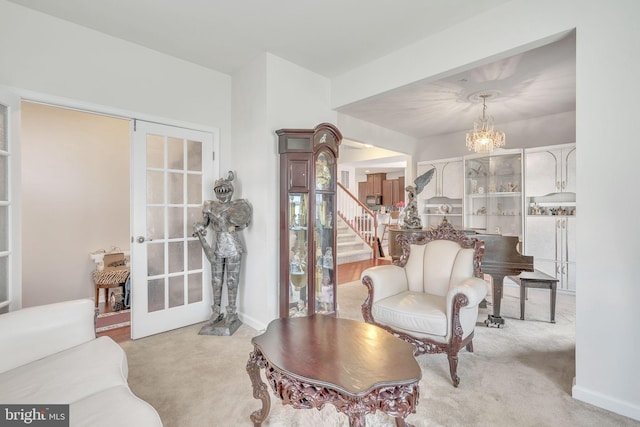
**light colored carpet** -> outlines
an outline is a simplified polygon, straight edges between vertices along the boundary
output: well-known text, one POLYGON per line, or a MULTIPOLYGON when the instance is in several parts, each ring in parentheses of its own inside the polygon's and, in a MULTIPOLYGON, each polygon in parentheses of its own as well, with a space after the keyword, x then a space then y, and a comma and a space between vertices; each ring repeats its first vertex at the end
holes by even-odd
MULTIPOLYGON (((572 381, 575 375, 575 297, 568 295, 558 294, 556 324, 549 323, 549 291, 530 288, 526 309, 526 321, 520 321, 518 288, 505 287, 501 313, 506 319, 506 327, 501 329, 484 327, 481 323, 492 308, 481 309, 474 342, 474 354, 461 350, 458 371, 461 381, 457 389, 451 383, 446 355, 421 355, 417 359, 423 371, 417 412, 408 416, 406 420, 416 426, 640 426, 640 423, 575 400, 571 396, 572 381)), ((198 335, 200 324, 138 340, 121 343, 129 359, 129 383, 135 394, 152 404, 158 411, 166 427, 237 426, 251 426, 249 415, 261 407, 261 402, 253 398, 251 383, 245 369, 251 347, 250 339, 259 333, 243 324, 231 337, 198 335)), ((271 392, 271 412, 263 426, 348 426, 348 418, 329 405, 320 410, 298 410, 283 405, 271 392)), ((366 296, 366 288, 358 282, 338 286, 339 317, 361 320, 360 307, 366 296)), ((367 415, 367 426, 393 426, 395 421, 382 413, 367 415)), ((127 415, 118 413, 114 407, 114 417, 127 415)))

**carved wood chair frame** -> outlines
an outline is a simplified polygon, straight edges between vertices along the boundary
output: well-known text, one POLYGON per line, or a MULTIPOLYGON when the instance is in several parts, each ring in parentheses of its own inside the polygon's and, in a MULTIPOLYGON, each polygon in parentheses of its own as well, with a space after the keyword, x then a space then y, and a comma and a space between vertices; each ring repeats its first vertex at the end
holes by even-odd
MULTIPOLYGON (((446 353, 449 361, 450 373, 454 387, 458 387, 460 380, 457 374, 458 352, 465 346, 468 352, 473 352, 473 331, 463 340, 463 331, 460 321, 460 309, 468 304, 468 298, 463 294, 455 294, 452 303, 452 336, 448 343, 437 342, 428 338, 418 338, 376 322, 372 313, 374 287, 370 276, 364 276, 362 280, 368 291, 368 295, 361 307, 362 314, 366 323, 373 324, 386 330, 395 336, 416 346, 415 355, 427 354, 446 353)), ((452 225, 445 218, 437 228, 423 232, 407 234, 399 234, 396 239, 402 249, 402 256, 392 264, 404 268, 410 255, 410 248, 411 244, 424 245, 435 240, 449 240, 457 242, 463 248, 474 248, 474 276, 482 279, 481 262, 484 251, 484 242, 471 237, 460 231, 454 229, 452 225)))

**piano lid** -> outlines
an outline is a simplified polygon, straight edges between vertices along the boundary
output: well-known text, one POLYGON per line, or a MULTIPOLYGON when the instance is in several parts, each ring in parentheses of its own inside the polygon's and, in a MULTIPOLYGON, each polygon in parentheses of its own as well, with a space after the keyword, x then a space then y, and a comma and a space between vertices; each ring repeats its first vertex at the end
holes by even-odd
POLYGON ((497 234, 472 234, 472 237, 485 242, 485 248, 481 263, 482 273, 491 274, 516 275, 523 271, 533 271, 533 256, 522 255, 518 250, 519 240, 519 236, 505 236, 497 234))

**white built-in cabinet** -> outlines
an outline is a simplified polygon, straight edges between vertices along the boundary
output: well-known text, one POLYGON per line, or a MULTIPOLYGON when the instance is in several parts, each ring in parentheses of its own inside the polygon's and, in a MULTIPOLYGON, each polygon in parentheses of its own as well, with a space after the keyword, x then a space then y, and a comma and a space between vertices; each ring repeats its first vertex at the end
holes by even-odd
POLYGON ((576 192, 576 149, 575 144, 562 145, 538 148, 534 148, 525 150, 526 160, 526 192, 528 197, 536 197, 558 192, 576 192))
POLYGON ((576 204, 576 144, 563 145, 525 149, 525 196, 527 213, 525 223, 525 254, 534 256, 534 264, 535 268, 559 279, 559 290, 576 292, 576 273, 575 252, 576 240, 575 219, 577 211, 576 204))
POLYGON ((543 215, 528 215, 526 222, 525 254, 534 256, 534 268, 560 280, 558 288, 567 291, 576 292, 575 238, 576 238, 575 216, 543 215))
POLYGON ((446 197, 454 199, 461 199, 463 196, 463 158, 453 158, 451 159, 439 160, 431 162, 419 162, 417 166, 417 177, 431 169, 435 168, 434 174, 431 180, 424 189, 420 196, 424 199, 428 199, 434 197, 446 197))
POLYGON ((463 223, 462 216, 462 207, 464 190, 463 171, 463 157, 432 161, 418 162, 417 167, 417 177, 432 169, 435 169, 432 179, 425 187, 419 196, 418 206, 424 228, 436 227, 444 217, 456 228, 462 228, 463 223))
POLYGON ((575 257, 576 235, 575 219, 576 215, 576 145, 574 143, 519 150, 500 150, 489 155, 472 155, 456 158, 418 162, 417 167, 417 177, 435 167, 433 178, 418 197, 419 208, 424 228, 436 227, 444 216, 457 228, 473 229, 483 232, 519 236, 523 244, 523 255, 533 255, 535 268, 559 279, 558 289, 568 292, 576 292, 576 266, 575 257), (448 208, 450 212, 442 212, 443 208, 448 208))

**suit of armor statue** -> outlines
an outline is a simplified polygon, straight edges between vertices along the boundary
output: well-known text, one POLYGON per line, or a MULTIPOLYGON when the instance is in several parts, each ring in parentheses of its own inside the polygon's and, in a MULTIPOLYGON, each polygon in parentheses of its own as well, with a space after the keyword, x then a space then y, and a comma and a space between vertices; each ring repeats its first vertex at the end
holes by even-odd
POLYGON ((215 324, 224 320, 226 326, 239 322, 236 303, 240 270, 242 257, 246 250, 244 243, 239 232, 250 224, 252 213, 252 206, 244 199, 231 201, 234 191, 232 182, 235 177, 233 172, 229 171, 226 178, 220 178, 215 182, 214 191, 217 200, 206 200, 203 205, 203 222, 194 223, 194 235, 198 237, 211 265, 213 296, 212 314, 210 324, 215 324), (228 304, 226 308, 226 317, 221 311, 222 289, 226 273, 228 304), (214 233, 213 248, 206 240, 207 227, 211 227, 214 233))

